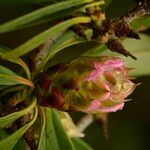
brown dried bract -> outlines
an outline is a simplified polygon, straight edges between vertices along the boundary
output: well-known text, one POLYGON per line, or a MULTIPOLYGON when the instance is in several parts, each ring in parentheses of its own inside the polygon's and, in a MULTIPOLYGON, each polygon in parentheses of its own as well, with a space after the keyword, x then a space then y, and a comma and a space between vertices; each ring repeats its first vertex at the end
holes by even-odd
POLYGON ((130 52, 125 49, 121 43, 118 38, 114 37, 115 38, 110 38, 107 43, 107 46, 110 50, 115 52, 120 53, 127 57, 128 56, 129 56, 135 60, 138 59, 130 53, 130 52))
POLYGON ((86 9, 86 15, 90 16, 92 19, 91 23, 84 25, 80 26, 74 26, 75 30, 75 31, 79 36, 84 38, 85 40, 86 38, 83 30, 81 30, 81 27, 85 26, 93 30, 93 34, 91 38, 92 40, 96 40, 97 42, 106 44, 108 48, 112 51, 125 55, 126 57, 129 56, 134 59, 136 60, 136 57, 134 56, 128 51, 124 48, 119 39, 122 37, 132 38, 136 39, 140 39, 139 35, 130 27, 129 23, 133 20, 141 16, 143 16, 149 14, 150 14, 150 0, 145 0, 145 1, 138 4, 134 9, 118 18, 114 19, 105 19, 105 15, 104 14, 99 7, 94 7, 86 9))
POLYGON ((85 35, 84 30, 83 26, 82 26, 78 24, 73 26, 70 28, 72 30, 78 35, 84 39, 87 40, 86 33, 85 35))

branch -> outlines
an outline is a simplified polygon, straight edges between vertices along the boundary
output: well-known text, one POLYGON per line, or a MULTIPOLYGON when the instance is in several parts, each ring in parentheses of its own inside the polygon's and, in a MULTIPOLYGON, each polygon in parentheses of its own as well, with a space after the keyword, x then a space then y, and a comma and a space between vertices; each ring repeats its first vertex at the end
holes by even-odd
POLYGON ((121 21, 123 19, 124 20, 128 23, 129 23, 135 19, 136 19, 142 16, 150 14, 150 0, 144 0, 144 1, 139 3, 134 9, 129 12, 125 14, 120 17, 121 21))

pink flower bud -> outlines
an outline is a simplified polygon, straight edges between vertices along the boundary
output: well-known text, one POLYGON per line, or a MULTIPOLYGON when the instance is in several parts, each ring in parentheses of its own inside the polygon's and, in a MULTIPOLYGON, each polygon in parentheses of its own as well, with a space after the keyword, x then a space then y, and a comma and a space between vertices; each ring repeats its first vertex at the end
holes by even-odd
POLYGON ((124 107, 124 103, 127 96, 131 94, 134 90, 136 86, 133 82, 131 82, 129 77, 127 76, 129 69, 125 68, 123 60, 113 57, 102 56, 100 57, 82 57, 78 58, 67 64, 59 65, 56 70, 50 70, 40 79, 39 83, 42 90, 43 91, 41 83, 43 82, 44 85, 48 85, 44 83, 44 82, 48 75, 50 80, 49 88, 46 88, 45 93, 42 98, 40 96, 41 105, 53 107, 59 109, 59 110, 70 111, 70 110, 88 112, 92 113, 103 112, 115 112, 122 109, 124 107), (43 101, 42 103, 42 99, 44 99, 43 101))

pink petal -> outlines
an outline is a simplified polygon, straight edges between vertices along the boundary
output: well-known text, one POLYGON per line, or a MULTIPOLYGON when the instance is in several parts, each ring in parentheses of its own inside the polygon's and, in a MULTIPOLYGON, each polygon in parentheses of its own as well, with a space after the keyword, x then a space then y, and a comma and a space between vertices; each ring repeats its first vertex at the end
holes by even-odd
POLYGON ((107 67, 113 69, 122 67, 124 64, 124 62, 120 59, 115 58, 107 61, 106 61, 104 65, 106 66, 104 67, 107 67))
POLYGON ((125 67, 122 66, 122 67, 117 68, 120 73, 124 75, 127 75, 128 71, 125 67))
POLYGON ((90 111, 98 109, 101 104, 99 101, 100 100, 93 100, 90 106, 89 107, 88 109, 87 107, 87 111, 90 111))
POLYGON ((111 112, 115 112, 119 110, 122 110, 124 106, 124 103, 121 103, 117 105, 112 107, 107 107, 99 109, 98 110, 99 112, 103 112, 107 113, 111 112))
POLYGON ((93 62, 93 65, 96 70, 101 69, 104 67, 101 63, 97 62, 93 62))
POLYGON ((101 72, 102 71, 96 70, 95 70, 91 72, 89 76, 84 80, 87 81, 92 81, 96 79, 100 76, 101 72))
POLYGON ((96 79, 100 76, 102 75, 104 70, 102 65, 96 62, 93 62, 94 68, 95 68, 85 80, 86 81, 92 81, 96 79))
POLYGON ((108 84, 106 83, 104 83, 104 88, 108 91, 110 91, 110 88, 108 84))
POLYGON ((111 90, 108 84, 104 82, 102 83, 101 81, 100 84, 102 87, 104 89, 108 91, 112 91, 111 90))
POLYGON ((104 94, 99 100, 99 101, 103 101, 108 100, 111 94, 112 93, 108 92, 104 94))

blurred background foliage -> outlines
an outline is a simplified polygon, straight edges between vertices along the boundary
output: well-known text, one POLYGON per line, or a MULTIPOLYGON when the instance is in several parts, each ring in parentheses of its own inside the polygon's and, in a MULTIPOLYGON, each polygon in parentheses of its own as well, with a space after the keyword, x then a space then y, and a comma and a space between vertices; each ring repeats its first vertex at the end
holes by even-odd
MULTIPOLYGON (((130 97, 132 101, 126 103, 125 108, 121 111, 114 113, 110 113, 108 121, 108 131, 109 135, 108 139, 105 139, 102 129, 99 123, 96 122, 89 126, 85 131, 86 136, 85 136, 84 140, 92 146, 94 150, 141 150, 145 150, 149 149, 150 121, 150 95, 149 97, 150 90, 149 86, 150 80, 150 29, 148 28, 141 34, 142 40, 140 41, 136 41, 128 39, 124 41, 124 46, 129 50, 133 50, 133 52, 138 59, 137 62, 129 58, 127 59, 119 55, 120 57, 124 58, 127 63, 131 68, 135 68, 135 72, 133 71, 132 75, 136 75, 137 76, 135 80, 136 83, 142 83, 135 91, 130 97), (143 55, 137 55, 143 51, 143 55), (143 77, 143 72, 145 73, 143 77), (136 71, 139 73, 135 73, 136 71)), ((18 2, 18 0, 0 0, 0 15, 1 13, 0 23, 8 22, 7 21, 32 11, 41 7, 46 3, 50 2, 52 1, 46 0, 28 0, 29 3, 26 4, 27 0, 22 0, 18 2), (38 3, 42 1, 42 5, 38 3)), ((50 26, 49 22, 41 24, 33 27, 29 27, 15 31, 4 33, 0 35, 0 43, 9 47, 10 48, 14 48, 21 44, 30 38, 45 30, 50 26)), ((107 18, 115 18, 120 16, 126 12, 132 9, 138 2, 138 0, 106 0, 106 3, 103 7, 107 18)), ((76 123, 83 114, 81 113, 70 113, 73 117, 76 123)), ((20 149, 24 145, 18 143, 14 149, 20 149)), ((150 18, 146 25, 150 25, 150 18)), ((110 52, 106 52, 103 54, 111 54, 110 52)), ((59 54, 56 57, 60 59, 59 54)), ((98 51, 94 54, 97 55, 98 51)))

